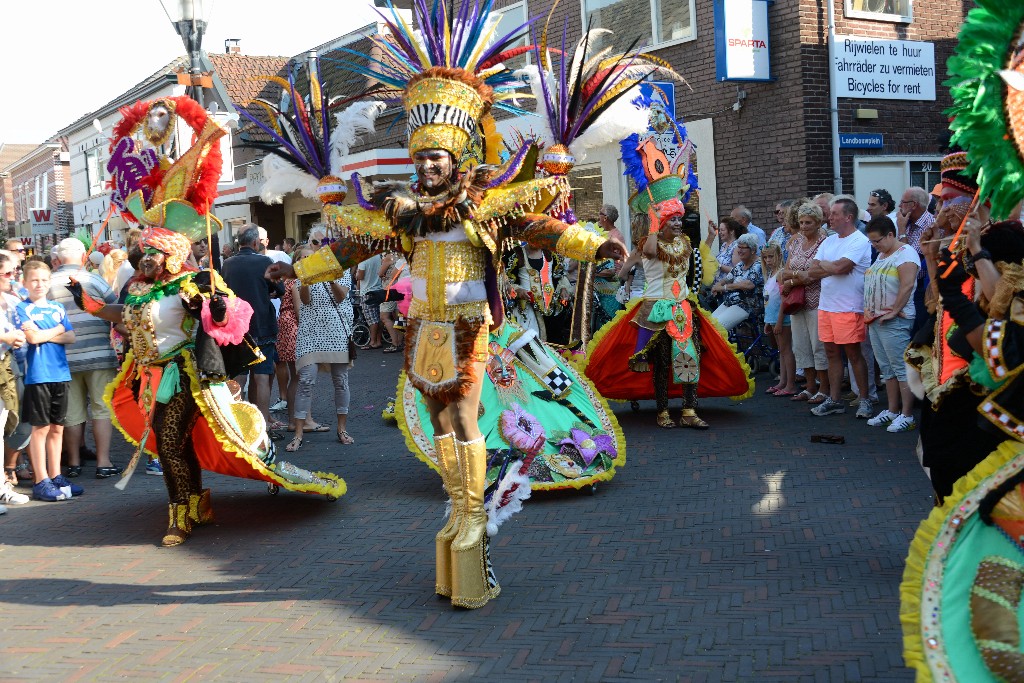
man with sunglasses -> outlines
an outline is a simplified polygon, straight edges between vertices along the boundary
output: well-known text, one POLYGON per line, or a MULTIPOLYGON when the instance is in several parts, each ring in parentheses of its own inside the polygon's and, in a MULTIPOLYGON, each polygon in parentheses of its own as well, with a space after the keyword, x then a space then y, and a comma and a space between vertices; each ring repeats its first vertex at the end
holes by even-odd
POLYGON ((898 213, 896 203, 891 194, 884 187, 870 191, 869 194, 866 209, 872 219, 885 215, 896 225, 898 213))

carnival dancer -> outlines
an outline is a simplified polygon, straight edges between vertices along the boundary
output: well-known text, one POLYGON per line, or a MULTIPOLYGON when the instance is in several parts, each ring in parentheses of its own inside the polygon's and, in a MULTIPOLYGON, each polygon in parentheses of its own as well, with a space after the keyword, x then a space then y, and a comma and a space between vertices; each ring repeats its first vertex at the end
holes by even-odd
MULTIPOLYGON (((754 391, 747 364, 724 337, 724 330, 697 304, 695 284, 709 284, 714 273, 703 271, 701 253, 683 232, 685 203, 697 185, 690 161, 692 148, 681 125, 671 122, 675 134, 669 138, 653 133, 630 136, 621 142, 624 163, 638 190, 629 202, 634 214, 633 233, 645 235, 638 243, 647 288, 642 297, 634 300, 593 338, 582 367, 599 392, 607 398, 626 400, 656 399, 657 424, 665 429, 676 426, 668 411, 669 397, 682 395, 683 405, 679 426, 707 430, 708 424, 696 413, 698 396, 730 396, 738 400, 748 396, 754 391)), ((697 235, 693 236, 702 249, 707 249, 697 235)))
MULTIPOLYGON (((436 592, 451 596, 452 604, 472 608, 481 607, 500 592, 488 560, 484 487, 487 462, 486 446, 477 422, 490 326, 499 326, 503 317, 497 284, 503 248, 517 240, 581 261, 625 257, 625 246, 539 212, 564 213, 568 184, 564 176, 533 179, 532 145, 525 145, 498 169, 483 163, 495 158, 501 142, 489 113, 492 105, 516 109, 509 101, 520 82, 503 64, 508 48, 524 36, 523 27, 486 45, 494 21, 489 0, 482 4, 463 2, 458 10, 439 5, 432 12, 424 1, 413 4, 415 34, 395 13, 386 18, 391 36, 377 42, 385 57, 364 68, 354 64, 349 67, 402 94, 401 103, 407 117, 408 147, 417 172, 417 181, 378 183, 366 194, 354 174, 358 206, 325 206, 324 215, 341 238, 300 263, 295 272, 305 283, 333 278, 348 266, 386 248, 410 253, 412 288, 405 357, 409 381, 424 395, 440 458, 442 478, 452 500, 452 515, 436 539, 436 592)), ((598 113, 646 76, 663 68, 644 56, 632 53, 574 65, 579 82, 590 84, 598 113)), ((290 269, 278 264, 267 272, 272 276, 288 276, 290 269)))
POLYGON ((123 323, 129 332, 132 346, 118 376, 107 388, 105 400, 110 404, 114 423, 131 443, 140 446, 125 477, 129 477, 143 449, 160 457, 169 497, 169 525, 161 544, 176 546, 188 539, 193 526, 213 521, 209 489, 202 487, 202 470, 265 481, 274 486, 337 498, 345 493, 345 483, 335 475, 309 472, 277 459, 261 414, 255 406, 236 400, 229 379, 262 357, 246 333, 252 310, 244 300, 235 297, 213 270, 198 272, 186 264, 193 242, 212 229, 220 230, 220 222, 209 214, 221 168, 219 139, 225 132, 195 101, 183 96, 138 103, 122 110, 124 118, 114 130, 109 167, 115 188, 112 199, 125 218, 145 226, 139 243, 144 254, 123 306, 94 300, 76 282, 69 286, 78 306, 111 323, 123 323), (156 149, 173 135, 175 115, 187 122, 197 135, 195 144, 174 162, 159 156, 156 149), (140 127, 150 148, 133 138, 140 127))
POLYGON ((1024 24, 1024 4, 980 0, 963 25, 956 50, 948 64, 953 105, 949 111, 954 140, 967 154, 966 176, 978 179, 973 206, 948 249, 941 251, 936 264, 929 263, 940 298, 932 352, 919 367, 928 400, 922 411, 935 411, 920 427, 925 454, 945 448, 942 481, 931 475, 940 502, 919 527, 911 545, 900 591, 905 661, 916 669, 918 681, 1024 681, 1024 656, 1019 625, 1024 574, 1024 366, 1024 229, 1019 221, 1024 170, 1024 132, 1018 124, 1024 113, 1024 65, 1019 37, 1024 24), (955 455, 938 438, 952 436, 947 423, 958 425, 963 460, 978 464, 952 482, 955 455), (986 443, 992 451, 977 463, 986 443))
POLYGON ((504 267, 508 282, 504 292, 505 311, 520 327, 534 331, 543 342, 565 346, 568 342, 569 322, 563 314, 569 311, 573 301, 572 288, 566 275, 565 259, 542 249, 521 245, 506 253, 504 267))

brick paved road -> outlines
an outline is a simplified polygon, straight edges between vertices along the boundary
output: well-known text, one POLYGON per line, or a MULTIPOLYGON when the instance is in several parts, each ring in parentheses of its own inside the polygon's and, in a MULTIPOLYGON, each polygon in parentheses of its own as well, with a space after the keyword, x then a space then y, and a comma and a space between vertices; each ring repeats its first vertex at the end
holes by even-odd
MULTIPOLYGON (((930 507, 929 488, 912 452, 915 434, 890 435, 848 415, 815 419, 786 400, 762 395, 766 375, 759 375, 757 396, 739 405, 722 399, 703 402, 711 432, 655 429, 651 403, 640 414, 617 408, 629 443, 628 465, 593 495, 584 493, 538 494, 502 530, 491 549, 503 594, 480 611, 456 611, 433 595, 433 533, 441 524, 442 494, 438 479, 407 453, 397 428, 383 426, 378 414, 397 374, 397 358, 367 352, 353 372, 353 446, 341 447, 330 434, 312 434, 297 460, 340 472, 350 489, 338 503, 287 492, 272 498, 260 484, 210 475, 217 521, 176 550, 156 547, 166 523, 163 483, 155 477, 137 476, 123 494, 108 480, 81 479, 87 495, 68 503, 15 506, 0 521, 0 680, 423 680, 608 681, 631 680, 726 681, 910 681, 910 672, 902 667, 897 588, 910 536, 930 507), (845 446, 811 444, 815 432, 842 433, 845 446)), ((316 417, 329 420, 328 379, 324 376, 316 417)))

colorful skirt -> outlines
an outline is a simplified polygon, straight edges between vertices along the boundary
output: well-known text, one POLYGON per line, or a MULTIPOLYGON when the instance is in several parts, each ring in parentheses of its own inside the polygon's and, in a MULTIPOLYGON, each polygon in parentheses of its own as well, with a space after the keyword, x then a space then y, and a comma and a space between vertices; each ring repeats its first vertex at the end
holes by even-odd
POLYGON ((1024 488, 1020 478, 1024 467, 1024 444, 1007 440, 954 485, 953 493, 921 523, 911 544, 900 588, 905 663, 917 671, 917 681, 942 681, 981 682, 1003 680, 1018 680, 1024 665, 1019 626, 1022 615, 1021 591, 1024 586, 1024 488))
MULTIPOLYGON (((630 360, 637 352, 637 342, 642 329, 660 334, 666 333, 637 316, 650 311, 652 303, 644 299, 634 299, 595 335, 588 346, 587 355, 578 366, 600 394, 608 399, 634 401, 655 399, 654 387, 649 371, 639 372, 630 368, 630 360)), ((752 395, 754 386, 747 363, 718 323, 696 303, 696 297, 690 296, 690 309, 699 317, 700 340, 698 397, 727 397, 740 401, 752 395)), ((683 383, 670 382, 668 389, 670 399, 683 396, 683 383)))
MULTIPOLYGON (((184 390, 191 390, 201 415, 190 433, 199 466, 204 470, 226 475, 262 481, 290 490, 338 498, 346 493, 345 481, 335 474, 308 471, 276 458, 276 451, 266 432, 266 424, 257 406, 234 399, 226 383, 200 382, 192 352, 185 348, 181 368, 188 378, 184 390)), ((148 385, 151 391, 159 385, 165 367, 153 366, 143 369, 136 365, 133 353, 129 352, 119 373, 107 387, 104 398, 111 410, 112 422, 132 445, 138 446, 147 430, 150 414, 140 403, 139 394, 148 385), (140 373, 146 378, 140 382, 140 373)), ((157 455, 156 435, 150 430, 145 446, 145 453, 157 455)))
MULTIPOLYGON (((546 345, 538 342, 534 332, 523 330, 507 320, 500 328, 489 335, 487 347, 487 368, 482 391, 479 425, 488 445, 488 484, 501 480, 513 463, 522 468, 532 490, 580 488, 614 477, 615 469, 625 464, 626 444, 617 420, 605 401, 589 382, 546 345)), ((413 454, 436 471, 437 465, 429 413, 419 392, 403 372, 399 378, 395 416, 413 454)))

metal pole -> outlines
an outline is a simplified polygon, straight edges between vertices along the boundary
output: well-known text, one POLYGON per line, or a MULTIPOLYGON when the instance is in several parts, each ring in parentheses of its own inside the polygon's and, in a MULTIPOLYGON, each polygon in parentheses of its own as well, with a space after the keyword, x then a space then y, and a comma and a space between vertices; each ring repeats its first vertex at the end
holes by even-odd
POLYGON ((843 187, 839 141, 839 122, 838 99, 834 82, 831 76, 835 59, 835 21, 834 0, 825 0, 828 4, 828 56, 830 77, 829 81, 830 101, 831 135, 833 182, 833 194, 843 194, 843 187))

